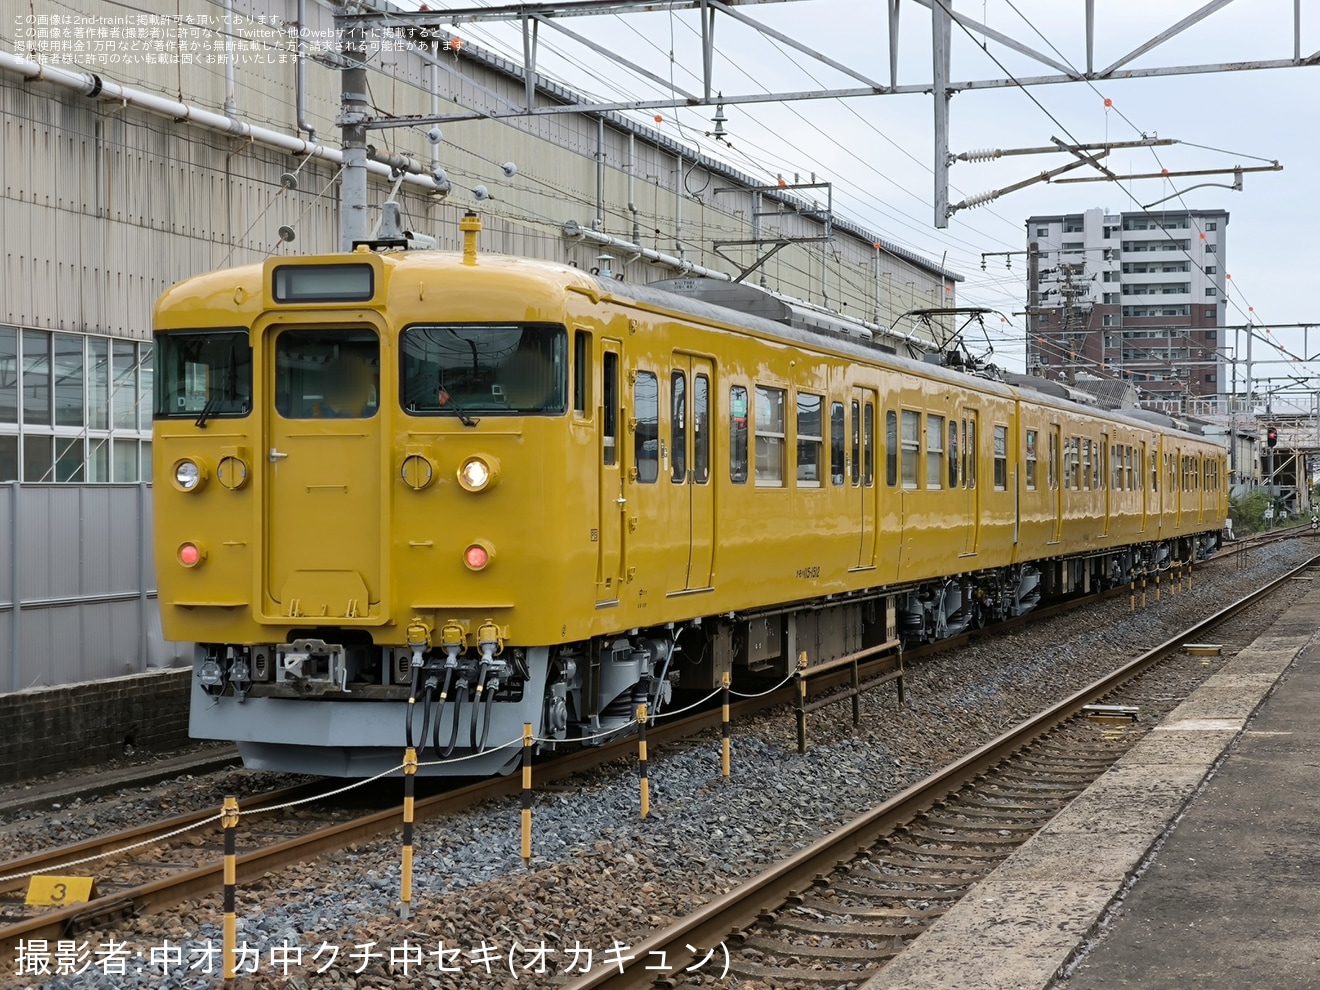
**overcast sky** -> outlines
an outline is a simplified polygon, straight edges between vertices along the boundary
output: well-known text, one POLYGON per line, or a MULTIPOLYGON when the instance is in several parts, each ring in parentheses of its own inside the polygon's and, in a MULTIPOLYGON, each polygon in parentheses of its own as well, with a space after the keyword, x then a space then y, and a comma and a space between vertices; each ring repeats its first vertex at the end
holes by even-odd
MULTIPOLYGON (((1246 174, 1243 192, 1214 187, 1190 190, 1168 201, 1167 208, 1229 210, 1225 268, 1232 275, 1228 324, 1320 323, 1310 237, 1315 224, 1320 75, 1320 66, 962 92, 951 100, 950 151, 1049 145, 1052 138, 1083 143, 1136 140, 1145 134, 1184 142, 1170 147, 1116 151, 1107 162, 1118 174, 1265 165, 1278 159, 1283 172, 1246 174)), ((1003 310, 1012 322, 993 325, 997 360, 1020 367, 1025 290, 1023 259, 990 258, 983 273, 981 253, 1024 250, 1026 217, 1101 208, 1127 212, 1200 183, 1232 183, 1230 175, 1123 183, 1039 184, 951 217, 946 231, 933 226, 933 98, 923 94, 853 99, 727 106, 730 149, 706 141, 712 108, 666 112, 660 130, 717 154, 736 167, 766 176, 815 173, 834 182, 837 213, 869 228, 965 275, 958 302, 1003 310)), ((889 82, 886 4, 877 0, 803 0, 741 7, 750 16, 883 83, 889 82)), ((1293 0, 1238 0, 1127 66, 1137 68, 1292 58, 1293 0)), ((699 16, 691 11, 566 19, 564 25, 616 50, 684 89, 700 92, 699 16)), ((716 87, 727 93, 777 92, 858 86, 850 77, 721 16, 717 26, 716 87)), ((1082 0, 959 0, 953 8, 1067 64, 1085 66, 1082 0)), ((663 88, 544 28, 539 69, 602 99, 655 99, 663 88)), ((1200 0, 1105 0, 1097 5, 1095 67, 1107 66, 1205 4, 1200 0)), ((954 25, 952 78, 956 81, 1052 74, 1056 71, 990 41, 987 48, 954 25)), ((950 202, 1004 186, 1066 163, 1063 153, 953 166, 950 202)), ((899 84, 930 81, 930 11, 911 0, 901 0, 899 84)), ((517 31, 483 24, 460 26, 457 33, 522 61, 517 31)), ((1270 335, 1302 358, 1320 352, 1320 331, 1276 330, 1270 335)), ((1305 3, 1314 22, 1302 24, 1302 57, 1320 50, 1320 11, 1305 3)), ((1257 370, 1257 375, 1320 371, 1317 363, 1257 370)))

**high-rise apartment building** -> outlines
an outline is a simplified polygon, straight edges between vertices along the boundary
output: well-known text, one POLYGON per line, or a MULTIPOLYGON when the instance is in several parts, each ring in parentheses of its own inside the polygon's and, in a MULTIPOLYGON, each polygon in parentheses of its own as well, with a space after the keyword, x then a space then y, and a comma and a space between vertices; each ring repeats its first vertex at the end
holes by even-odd
POLYGON ((1213 395, 1229 387, 1224 345, 1227 211, 1147 211, 1114 214, 1096 207, 1083 213, 1032 217, 1027 220, 1028 269, 1027 370, 1055 379, 1073 380, 1081 372, 1134 381, 1146 398, 1175 401, 1213 395))

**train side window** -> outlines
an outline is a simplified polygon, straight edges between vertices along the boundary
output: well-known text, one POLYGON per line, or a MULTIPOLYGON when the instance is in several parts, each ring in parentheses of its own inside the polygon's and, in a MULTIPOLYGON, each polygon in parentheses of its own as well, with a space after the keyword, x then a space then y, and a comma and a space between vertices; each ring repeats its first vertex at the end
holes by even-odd
POLYGON ((1151 453, 1149 458, 1150 466, 1151 492, 1159 492, 1159 484, 1158 457, 1157 453, 1151 453))
POLYGON ((634 465, 638 482, 645 484, 656 483, 659 471, 659 389, 657 376, 650 372, 638 372, 635 379, 633 400, 635 417, 634 440, 634 465))
POLYGON ((1025 481, 1026 489, 1033 491, 1037 489, 1037 463, 1038 459, 1037 448, 1037 441, 1038 435, 1036 430, 1027 430, 1025 440, 1025 481))
POLYGON ((604 355, 602 374, 602 433, 603 463, 607 466, 614 466, 617 462, 618 382, 618 357, 616 353, 607 351, 604 355))
POLYGON ((757 485, 771 487, 782 487, 784 483, 785 417, 785 390, 759 385, 755 387, 756 406, 755 427, 755 481, 757 485))
POLYGON ((589 333, 578 329, 574 335, 573 378, 573 411, 580 416, 586 416, 590 407, 591 361, 591 338, 589 333))
POLYGON ((944 463, 943 437, 944 433, 944 416, 926 415, 926 488, 936 490, 940 489, 943 483, 944 463))
POLYGON ((845 423, 844 404, 835 401, 831 406, 829 444, 830 442, 831 460, 830 470, 832 484, 841 486, 844 482, 845 468, 845 423))
POLYGON ((742 484, 748 480, 748 397, 747 388, 740 386, 730 386, 730 477, 732 482, 742 484))
POLYGON ((821 487, 821 479, 823 436, 823 422, 822 417, 823 397, 808 393, 797 393, 797 436, 796 440, 797 458, 796 473, 797 483, 803 487, 821 487))
POLYGON ((920 414, 914 411, 902 410, 902 484, 905 489, 916 489, 918 485, 918 469, 920 426, 920 414))
POLYGON ((1048 436, 1049 440, 1047 456, 1047 480, 1049 489, 1054 491, 1058 486, 1058 438, 1057 431, 1051 430, 1048 436))
POLYGON ((949 469, 948 474, 949 487, 952 489, 957 487, 959 482, 959 447, 958 443, 959 429, 958 421, 950 419, 948 433, 948 449, 947 453, 949 469))
POLYGON ((1007 427, 996 425, 994 429, 994 486, 996 490, 1007 490, 1007 427))
POLYGON ((867 487, 874 485, 875 471, 875 412, 874 403, 869 401, 865 403, 864 416, 864 482, 867 487))
POLYGON ((683 371, 675 370, 671 374, 671 481, 676 484, 685 483, 687 474, 687 404, 686 376, 683 371))
POLYGON ((709 381, 707 375, 696 375, 693 383, 693 481, 698 484, 708 484, 710 462, 709 381))
POLYGON ((893 411, 887 411, 886 416, 886 482, 889 487, 896 487, 898 480, 898 453, 899 449, 898 436, 897 414, 893 411))
POLYGON ((1081 471, 1082 487, 1089 490, 1093 487, 1092 477, 1091 443, 1090 439, 1082 439, 1081 444, 1082 471, 1081 471))
POLYGON ((852 486, 860 485, 861 457, 860 435, 861 427, 861 414, 859 401, 853 400, 851 404, 851 450, 852 458, 851 462, 850 479, 852 486))

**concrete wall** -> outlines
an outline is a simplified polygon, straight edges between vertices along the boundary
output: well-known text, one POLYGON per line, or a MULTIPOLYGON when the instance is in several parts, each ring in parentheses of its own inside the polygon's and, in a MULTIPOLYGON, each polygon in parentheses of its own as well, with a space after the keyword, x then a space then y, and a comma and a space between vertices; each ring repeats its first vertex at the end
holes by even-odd
POLYGON ((192 672, 190 668, 146 673, 54 688, 32 689, 0 695, 0 758, 0 786, 60 770, 92 768, 105 761, 125 756, 130 751, 161 752, 188 744, 188 705, 192 672))

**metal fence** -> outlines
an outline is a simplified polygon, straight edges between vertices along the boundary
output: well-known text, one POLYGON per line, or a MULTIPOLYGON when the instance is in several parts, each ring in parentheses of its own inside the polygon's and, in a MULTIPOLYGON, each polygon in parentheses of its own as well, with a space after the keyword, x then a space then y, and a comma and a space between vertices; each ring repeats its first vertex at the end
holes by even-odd
POLYGON ((190 646, 165 642, 161 632, 151 545, 151 485, 66 485, 12 483, 0 485, 0 691, 74 683, 148 670, 191 660, 190 646))

